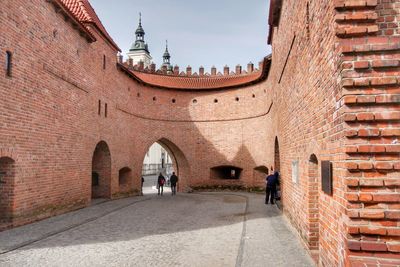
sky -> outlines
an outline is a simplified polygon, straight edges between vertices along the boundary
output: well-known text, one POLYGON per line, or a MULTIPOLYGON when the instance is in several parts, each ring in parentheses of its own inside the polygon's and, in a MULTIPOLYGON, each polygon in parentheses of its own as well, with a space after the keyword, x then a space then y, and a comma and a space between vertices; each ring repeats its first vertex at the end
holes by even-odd
POLYGON ((139 13, 142 12, 142 24, 146 33, 145 40, 148 44, 153 61, 160 67, 165 47, 165 40, 168 40, 169 51, 171 55, 171 64, 178 64, 183 71, 189 64, 196 73, 201 65, 209 72, 213 64, 220 72, 226 64, 232 69, 239 63, 244 67, 251 61, 257 66, 259 61, 271 52, 271 48, 267 45, 269 0, 113 0, 89 0, 108 32, 121 49, 126 61, 126 54, 135 39, 134 33, 138 25, 139 13))

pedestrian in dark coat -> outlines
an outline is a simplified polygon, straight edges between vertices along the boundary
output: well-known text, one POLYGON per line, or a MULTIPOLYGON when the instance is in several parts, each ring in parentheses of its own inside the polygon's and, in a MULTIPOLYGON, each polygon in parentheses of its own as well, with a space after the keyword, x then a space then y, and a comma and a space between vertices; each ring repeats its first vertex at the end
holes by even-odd
POLYGON ((277 190, 277 186, 279 183, 279 174, 276 170, 275 173, 270 175, 266 177, 266 195, 265 204, 268 204, 269 201, 269 199, 271 204, 274 204, 274 202, 277 190))
POLYGON ((142 175, 141 180, 141 195, 143 195, 143 186, 144 182, 144 178, 142 175))
POLYGON ((172 195, 176 195, 176 188, 178 180, 178 176, 176 176, 175 172, 173 172, 170 178, 171 187, 172 195))
POLYGON ((163 195, 163 187, 165 183, 165 179, 163 175, 162 174, 161 172, 158 177, 158 182, 157 180, 158 186, 158 195, 161 195, 159 194, 163 195))

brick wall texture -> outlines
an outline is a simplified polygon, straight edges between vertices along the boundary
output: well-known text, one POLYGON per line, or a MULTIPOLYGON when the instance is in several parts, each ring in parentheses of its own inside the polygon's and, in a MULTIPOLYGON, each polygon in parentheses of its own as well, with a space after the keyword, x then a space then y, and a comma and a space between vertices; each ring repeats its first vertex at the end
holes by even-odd
POLYGON ((88 28, 97 41, 91 42, 65 13, 59 11, 49 0, 7 0, 0 5, 0 229, 13 227, 86 206, 95 197, 116 198, 140 193, 142 163, 147 149, 157 141, 173 156, 174 166, 180 178, 179 191, 185 191, 192 187, 208 185, 238 185, 246 187, 264 187, 264 175, 259 171, 272 166, 281 172, 282 208, 317 263, 323 266, 400 266, 400 144, 398 140, 400 136, 400 0, 282 0, 279 24, 274 27, 272 42, 272 63, 267 79, 258 83, 236 88, 210 90, 167 90, 137 82, 117 67, 117 51, 95 27, 88 28), (321 186, 321 161, 331 161, 333 194, 323 193, 321 186), (242 169, 239 180, 226 180, 212 174, 212 167, 232 166, 242 169), (7 73, 7 53, 11 55, 11 73, 7 73), (298 179, 292 179, 293 168, 298 165, 298 179), (93 173, 98 175, 98 186, 92 186, 93 173))

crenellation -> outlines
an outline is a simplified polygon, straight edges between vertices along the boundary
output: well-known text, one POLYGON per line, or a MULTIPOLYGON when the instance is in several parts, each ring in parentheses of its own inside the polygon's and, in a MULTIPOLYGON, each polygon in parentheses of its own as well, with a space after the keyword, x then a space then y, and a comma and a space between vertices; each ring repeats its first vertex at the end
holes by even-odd
POLYGON ((217 74, 217 70, 215 66, 212 66, 211 71, 211 76, 216 76, 217 74))
POLYGON ((251 61, 250 63, 248 63, 247 67, 247 71, 248 73, 252 73, 254 70, 254 65, 251 61))
MULTIPOLYGON (((167 65, 162 65, 158 70, 155 63, 153 63, 146 67, 143 61, 139 61, 139 63, 133 66, 133 60, 128 58, 126 62, 121 64, 126 65, 130 69, 139 72, 144 72, 158 74, 173 76, 201 77, 210 76, 222 76, 243 75, 247 75, 256 72, 258 72, 263 69, 263 61, 260 62, 261 69, 254 68, 254 64, 250 63, 247 66, 247 71, 242 69, 242 67, 239 63, 235 68, 235 72, 230 70, 229 66, 226 65, 223 70, 223 72, 218 72, 217 68, 214 66, 211 67, 211 72, 206 72, 204 67, 200 65, 198 73, 192 71, 191 65, 186 68, 186 72, 180 70, 180 66, 176 65, 170 70, 167 65)), ((118 54, 118 63, 122 63, 122 56, 118 54)))
POLYGON ((204 68, 205 67, 201 66, 199 68, 199 76, 204 76, 204 68))
POLYGON ((192 74, 192 70, 191 66, 187 66, 186 71, 186 76, 191 76, 192 74))
POLYGON ((241 65, 237 65, 236 68, 236 73, 234 74, 238 75, 242 74, 242 66, 241 65))
POLYGON ((230 74, 229 70, 229 66, 225 65, 223 70, 223 74, 226 76, 228 76, 230 74))

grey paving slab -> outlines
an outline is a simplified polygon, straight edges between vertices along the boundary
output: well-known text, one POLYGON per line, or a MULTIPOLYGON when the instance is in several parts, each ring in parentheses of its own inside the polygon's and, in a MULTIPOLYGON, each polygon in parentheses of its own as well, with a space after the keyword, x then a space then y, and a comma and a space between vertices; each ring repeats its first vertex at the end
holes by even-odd
POLYGON ((0 245, 4 253, 10 246, 6 243, 11 241, 15 249, 20 244, 19 248, 0 255, 0 266, 288 266, 312 266, 312 262, 276 208, 263 205, 262 196, 247 194, 207 193, 205 194, 179 194, 173 197, 168 194, 161 196, 153 195, 101 203, 95 206, 23 227, 0 233, 0 245), (285 254, 272 260, 271 253, 285 254), (50 227, 53 231, 45 231, 45 229, 50 227), (272 242, 277 250, 272 249, 272 242), (26 242, 33 239, 37 242, 26 242))

